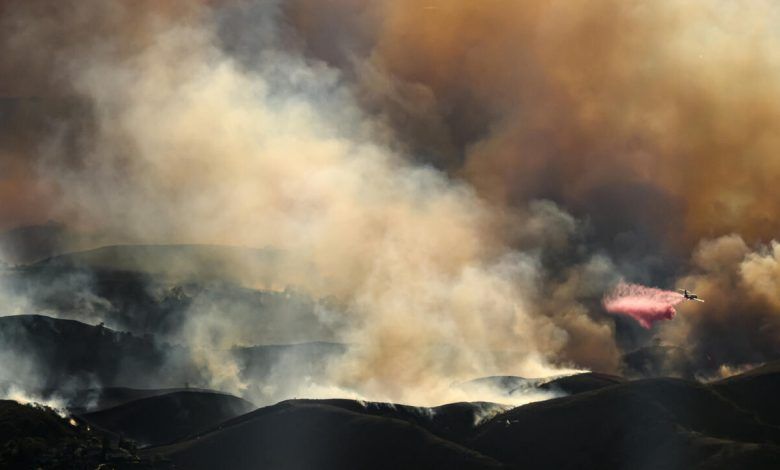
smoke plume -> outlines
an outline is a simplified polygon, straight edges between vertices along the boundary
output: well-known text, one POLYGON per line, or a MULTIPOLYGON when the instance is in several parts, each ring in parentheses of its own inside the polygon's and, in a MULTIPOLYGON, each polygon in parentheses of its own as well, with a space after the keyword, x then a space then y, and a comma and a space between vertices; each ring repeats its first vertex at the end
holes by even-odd
MULTIPOLYGON (((145 4, 140 8, 119 2, 79 2, 74 8, 58 10, 57 23, 38 22, 36 12, 46 4, 12 4, 5 19, 11 29, 27 31, 4 44, 32 70, 50 63, 56 72, 55 91, 77 102, 83 116, 58 122, 37 149, 38 176, 62 195, 53 208, 78 228, 95 227, 114 240, 271 247, 284 255, 284 269, 278 270, 274 285, 293 286, 317 298, 332 298, 348 320, 337 339, 350 345, 348 354, 329 365, 328 384, 374 399, 441 404, 452 382, 489 374, 548 375, 574 361, 561 355, 568 336, 552 317, 533 314, 544 275, 540 257, 546 248, 515 250, 493 231, 508 221, 463 182, 453 180, 434 168, 415 164, 389 140, 383 124, 366 116, 338 71, 319 61, 310 61, 274 42, 254 51, 257 60, 249 67, 222 49, 215 7, 192 6, 181 11, 145 4)), ((232 325, 206 302, 195 302, 181 329, 180 338, 196 355, 193 360, 210 372, 214 387, 239 392, 246 386, 235 363, 223 353, 232 346, 246 346, 240 324, 232 325)), ((534 230, 557 233, 558 229, 540 217, 534 230)), ((264 3, 255 12, 273 18, 278 6, 264 3)), ((240 274, 245 267, 239 263, 232 268, 240 274)))
MULTIPOLYGON (((780 54, 777 50, 779 6, 766 0, 749 3, 600 0, 581 4, 559 1, 381 0, 366 2, 353 0, 83 1, 5 0, 0 7, 0 229, 57 220, 83 237, 62 246, 85 248, 99 244, 226 245, 274 252, 262 262, 241 254, 213 271, 248 289, 302 292, 317 305, 320 324, 307 329, 294 320, 277 331, 297 331, 296 340, 348 343, 349 352, 328 364, 328 383, 312 385, 311 390, 338 390, 364 397, 426 404, 442 402, 452 382, 488 375, 546 375, 581 367, 618 372, 623 351, 643 346, 651 334, 602 311, 626 312, 646 328, 673 315, 679 297, 625 285, 602 306, 602 294, 621 277, 652 285, 685 285, 709 301, 657 329, 664 342, 691 348, 691 361, 713 370, 776 357, 778 297, 777 238, 780 228, 775 182, 780 176, 780 54)), ((224 351, 265 341, 271 336, 260 320, 206 288, 168 337, 197 352, 193 360, 211 373, 213 385, 238 392, 249 386, 224 351)), ((96 317, 109 308, 87 295, 96 317)), ((152 285, 153 292, 169 292, 171 286, 152 285)))
POLYGON ((752 248, 738 234, 702 241, 693 256, 694 270, 679 281, 708 301, 686 310, 685 314, 661 328, 661 337, 670 344, 686 345, 689 358, 695 369, 713 375, 725 365, 727 370, 747 364, 756 364, 776 358, 780 353, 778 342, 780 338, 780 316, 777 303, 778 269, 780 265, 780 250, 777 241, 767 245, 758 245, 752 248))

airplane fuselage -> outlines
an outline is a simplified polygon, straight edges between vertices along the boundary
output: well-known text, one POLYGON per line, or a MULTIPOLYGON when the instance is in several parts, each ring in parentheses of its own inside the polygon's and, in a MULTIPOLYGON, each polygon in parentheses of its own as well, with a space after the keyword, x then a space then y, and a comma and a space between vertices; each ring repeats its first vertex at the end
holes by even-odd
POLYGON ((700 302, 704 302, 703 300, 699 298, 697 294, 694 294, 687 291, 687 288, 686 290, 682 290, 679 292, 683 293, 685 299, 688 300, 696 301, 700 302))

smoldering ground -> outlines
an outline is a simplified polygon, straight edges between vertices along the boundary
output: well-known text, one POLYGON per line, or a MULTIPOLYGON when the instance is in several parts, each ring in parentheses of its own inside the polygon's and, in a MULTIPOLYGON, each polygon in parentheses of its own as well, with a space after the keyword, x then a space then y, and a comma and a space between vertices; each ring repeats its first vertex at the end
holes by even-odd
MULTIPOLYGON (((3 179, 4 227, 56 218, 79 230, 100 233, 101 239, 127 243, 202 243, 276 249, 285 254, 283 266, 259 282, 240 261, 230 267, 249 287, 292 286, 314 299, 331 299, 343 317, 337 340, 355 346, 328 368, 328 385, 376 399, 429 403, 439 401, 452 381, 496 374, 543 375, 568 366, 617 371, 622 349, 638 346, 649 337, 603 315, 600 295, 621 276, 661 286, 699 268, 684 261, 700 240, 736 232, 750 245, 771 240, 778 228, 770 215, 777 209, 768 184, 777 176, 776 110, 769 104, 778 91, 772 3, 754 3, 735 17, 729 4, 705 2, 645 4, 605 1, 583 5, 558 2, 429 2, 320 2, 291 0, 274 2, 37 2, 3 2, 3 95, 21 103, 42 103, 8 119, 22 129, 2 146, 8 176, 3 179), (744 75, 761 78, 746 87, 744 75)), ((248 344, 234 335, 254 329, 227 322, 206 302, 181 324, 182 340, 201 352, 248 344)), ((754 316, 739 307, 722 316, 727 323, 754 316)), ((760 328, 748 334, 770 343, 773 332, 760 328)), ((752 356, 749 340, 732 347, 752 356)), ((241 388, 243 379, 219 379, 241 388)))

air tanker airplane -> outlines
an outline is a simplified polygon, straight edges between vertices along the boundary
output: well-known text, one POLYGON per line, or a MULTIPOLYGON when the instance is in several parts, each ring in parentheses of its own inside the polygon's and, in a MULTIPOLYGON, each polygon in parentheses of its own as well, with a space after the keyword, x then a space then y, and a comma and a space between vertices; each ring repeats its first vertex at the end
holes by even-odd
POLYGON ((683 294, 686 300, 698 301, 699 302, 703 302, 705 301, 697 296, 699 295, 690 292, 686 289, 680 290, 682 289, 678 289, 679 292, 683 294))

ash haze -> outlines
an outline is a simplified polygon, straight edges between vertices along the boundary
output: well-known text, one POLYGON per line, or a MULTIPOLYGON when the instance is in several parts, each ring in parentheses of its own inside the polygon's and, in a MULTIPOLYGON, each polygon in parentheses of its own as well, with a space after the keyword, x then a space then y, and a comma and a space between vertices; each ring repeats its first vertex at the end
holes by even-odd
MULTIPOLYGON (((239 256, 218 271, 242 288, 301 294, 312 303, 315 320, 302 326, 292 320, 270 327, 211 290, 196 292, 184 318, 167 332, 166 341, 186 348, 189 363, 203 373, 196 385, 270 401, 294 397, 352 397, 430 406, 461 400, 505 401, 486 392, 465 393, 451 384, 487 376, 545 377, 583 370, 622 372, 622 356, 656 339, 685 350, 686 359, 703 375, 780 356, 780 270, 778 266, 779 201, 772 184, 780 178, 780 53, 777 48, 780 7, 773 2, 655 1, 466 1, 356 0, 80 1, 7 0, 0 3, 0 228, 5 230, 57 221, 71 234, 58 253, 110 245, 209 245, 273 251, 261 266, 239 256), (304 341, 329 341, 348 345, 346 352, 328 361, 322 378, 294 382, 301 363, 282 363, 272 371, 281 388, 262 391, 244 375, 230 348, 304 341), (630 321, 607 315, 599 300, 622 278, 653 285, 686 286, 708 300, 706 306, 685 306, 672 321, 645 331, 630 321)), ((63 316, 95 323, 119 307, 98 296, 63 316)), ((34 291, 3 280, 0 293, 17 307, 34 291)), ((14 244, 4 243, 5 259, 15 260, 14 244)), ((156 272, 162 269, 151 256, 142 266, 156 272)), ((150 296, 163 296, 165 286, 149 286, 150 296)), ((524 402, 543 397, 522 395, 509 401, 524 402)), ((90 293, 90 277, 78 281, 90 293)))

